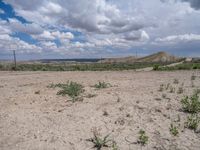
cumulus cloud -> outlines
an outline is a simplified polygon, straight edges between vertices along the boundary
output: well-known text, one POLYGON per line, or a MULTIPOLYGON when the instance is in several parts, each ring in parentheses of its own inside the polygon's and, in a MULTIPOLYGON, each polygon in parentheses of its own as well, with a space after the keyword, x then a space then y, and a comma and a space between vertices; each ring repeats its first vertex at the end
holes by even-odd
POLYGON ((70 40, 74 38, 74 35, 70 32, 64 32, 57 31, 50 33, 55 37, 59 38, 60 39, 69 39, 70 40))
POLYGON ((0 42, 1 40, 0 45, 1 53, 4 52, 8 52, 12 50, 16 50, 19 53, 39 53, 41 52, 41 48, 36 46, 37 45, 30 44, 23 41, 18 38, 11 37, 10 35, 6 34, 0 34, 0 42))
POLYGON ((63 41, 68 41, 73 39, 74 37, 74 36, 71 32, 67 32, 53 31, 44 30, 41 34, 36 35, 32 35, 32 37, 38 40, 43 40, 45 41, 58 39, 59 40, 62 42, 63 41))
POLYGON ((39 34, 43 32, 42 26, 41 28, 38 24, 34 23, 21 23, 19 20, 15 19, 9 19, 9 23, 8 24, 13 31, 16 32, 21 32, 29 34, 39 34))
POLYGON ((199 25, 200 23, 199 16, 199 12, 193 9, 199 9, 199 0, 129 0, 123 1, 125 0, 80 0, 76 2, 73 0, 33 0, 29 1, 19 0, 2 0, 6 3, 12 6, 17 16, 21 16, 31 23, 23 23, 16 19, 10 18, 6 21, 0 21, 0 34, 10 36, 14 43, 17 40, 12 38, 13 32, 23 32, 28 34, 37 41, 35 45, 36 47, 45 52, 53 51, 62 54, 72 54, 89 53, 94 54, 98 53, 100 49, 105 52, 114 51, 120 49, 133 49, 137 46, 141 48, 146 44, 151 43, 156 39, 156 43, 166 43, 182 41, 198 41, 198 35, 200 35, 199 25), (186 34, 188 33, 196 33, 194 34, 186 34))
POLYGON ((89 32, 102 33, 100 34, 115 33, 119 33, 137 30, 141 29, 148 25, 140 18, 137 17, 137 15, 133 16, 128 14, 123 13, 118 9, 116 5, 110 3, 104 0, 79 0, 79 2, 74 2, 74 0, 57 0, 55 1, 35 0, 29 4, 21 0, 17 1, 11 0, 4 0, 13 6, 18 14, 23 17, 34 22, 47 24, 51 23, 64 26, 82 30, 89 32))
POLYGON ((128 33, 124 36, 124 40, 125 39, 129 41, 144 41, 149 39, 149 35, 144 31, 139 31, 141 32, 132 32, 128 33))

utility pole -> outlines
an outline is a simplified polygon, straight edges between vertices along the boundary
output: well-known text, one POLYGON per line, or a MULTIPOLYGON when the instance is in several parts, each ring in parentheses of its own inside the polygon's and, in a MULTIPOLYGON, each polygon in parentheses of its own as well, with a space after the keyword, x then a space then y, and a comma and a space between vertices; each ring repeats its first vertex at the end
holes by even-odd
POLYGON ((16 56, 15 50, 13 50, 14 62, 14 69, 16 70, 17 67, 16 56))
POLYGON ((138 56, 137 57, 138 53, 137 55, 137 49, 136 52, 136 59, 138 56))

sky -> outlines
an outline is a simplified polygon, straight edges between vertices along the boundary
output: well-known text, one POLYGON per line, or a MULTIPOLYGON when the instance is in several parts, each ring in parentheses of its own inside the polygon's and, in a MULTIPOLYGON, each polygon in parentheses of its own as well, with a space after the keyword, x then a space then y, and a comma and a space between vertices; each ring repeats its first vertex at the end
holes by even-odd
POLYGON ((74 58, 85 58, 118 57, 134 55, 145 56, 160 51, 165 51, 171 54, 179 56, 196 57, 200 57, 200 0, 75 0, 33 0, 29 1, 21 0, 0 0, 0 59, 11 59, 13 50, 16 50, 17 58, 23 60, 57 58, 55 59, 74 58))

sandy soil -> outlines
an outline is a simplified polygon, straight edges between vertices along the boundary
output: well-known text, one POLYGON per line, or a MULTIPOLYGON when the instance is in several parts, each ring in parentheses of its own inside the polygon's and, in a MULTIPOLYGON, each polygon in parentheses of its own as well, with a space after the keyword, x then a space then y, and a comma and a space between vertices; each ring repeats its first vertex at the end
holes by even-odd
MULTIPOLYGON (((200 134, 188 129, 183 128, 188 114, 181 111, 181 99, 186 95, 191 94, 193 90, 200 87, 200 71, 154 72, 144 72, 124 71, 122 72, 0 72, 0 150, 88 150, 93 149, 93 144, 85 139, 93 138, 93 131, 96 130, 103 136, 110 134, 109 138, 116 141, 120 150, 153 150, 200 150, 200 134), (85 91, 85 95, 90 94, 96 94, 96 97, 88 98, 84 97, 83 102, 78 102, 74 103, 70 102, 70 98, 57 95, 58 88, 54 89, 46 88, 50 83, 63 83, 69 80, 75 81, 84 85, 85 91), (138 133, 140 129, 144 129, 149 137, 148 145, 142 146, 137 143, 138 137, 138 133), (104 81, 109 83, 113 86, 106 89, 96 90, 91 86, 99 81, 104 81), (166 84, 169 83, 176 89, 176 93, 170 93, 168 89, 160 93, 158 90, 161 84, 166 84), (169 131, 170 123, 179 124, 179 135, 175 137, 169 131), (177 94, 177 89, 183 85, 184 90, 184 94, 177 94), (193 72, 197 77, 192 86, 191 77, 193 72), (176 77, 179 81, 179 84, 174 84, 173 81, 176 77), (163 98, 163 94, 166 94, 166 98, 163 98)), ((102 148, 106 150, 112 148, 102 148)))

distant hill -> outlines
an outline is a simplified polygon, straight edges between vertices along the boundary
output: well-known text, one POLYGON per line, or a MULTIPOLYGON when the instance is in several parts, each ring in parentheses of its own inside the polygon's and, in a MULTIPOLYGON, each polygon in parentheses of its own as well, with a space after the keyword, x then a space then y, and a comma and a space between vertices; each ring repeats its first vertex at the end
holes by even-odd
POLYGON ((101 61, 103 63, 131 63, 136 61, 134 60, 138 59, 134 56, 129 56, 129 57, 115 58, 108 58, 101 61))
POLYGON ((159 52, 148 56, 137 58, 134 56, 119 58, 111 58, 105 59, 101 62, 106 63, 128 63, 141 62, 145 62, 143 63, 148 62, 176 62, 180 60, 180 58, 176 57, 165 52, 159 52))
POLYGON ((176 57, 169 54, 165 52, 159 52, 148 56, 137 59, 137 62, 175 62, 179 60, 180 59, 176 57))

